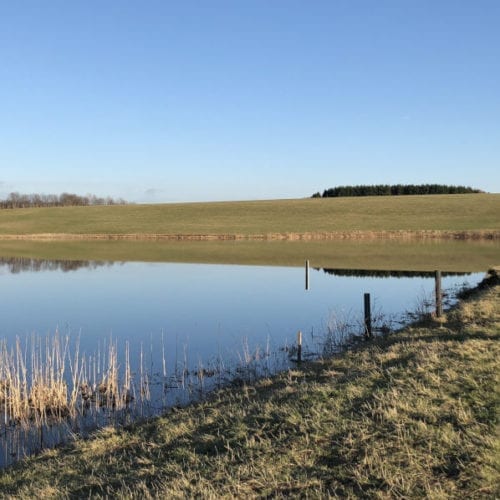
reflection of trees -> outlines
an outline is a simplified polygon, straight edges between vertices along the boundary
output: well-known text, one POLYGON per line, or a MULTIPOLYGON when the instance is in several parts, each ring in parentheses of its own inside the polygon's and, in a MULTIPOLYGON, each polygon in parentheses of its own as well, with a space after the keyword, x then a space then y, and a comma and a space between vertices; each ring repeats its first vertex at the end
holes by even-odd
MULTIPOLYGON (((435 276, 435 272, 421 271, 407 271, 385 270, 374 270, 352 269, 328 269, 324 268, 323 271, 328 274, 336 276, 370 277, 391 278, 414 278, 418 277, 425 278, 430 278, 435 276)), ((442 272, 441 276, 464 276, 472 274, 467 272, 442 272)), ((319 271, 322 268, 315 268, 319 271)))
POLYGON ((24 272, 55 271, 59 271, 60 270, 64 272, 75 271, 82 268, 93 269, 104 266, 111 266, 115 263, 111 261, 98 261, 76 260, 60 260, 38 259, 19 257, 12 257, 10 258, 0 257, 0 266, 6 267, 8 271, 13 274, 24 272))

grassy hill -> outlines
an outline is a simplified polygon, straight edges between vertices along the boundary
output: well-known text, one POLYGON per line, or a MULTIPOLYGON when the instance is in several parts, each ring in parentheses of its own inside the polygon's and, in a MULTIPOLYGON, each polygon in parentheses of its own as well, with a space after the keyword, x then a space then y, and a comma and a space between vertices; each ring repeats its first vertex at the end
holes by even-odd
POLYGON ((174 411, 147 423, 117 430, 106 429, 90 440, 77 441, 66 448, 48 451, 0 473, 0 491, 4 498, 124 497, 129 498, 251 498, 255 497, 426 498, 496 498, 500 495, 499 462, 500 442, 498 432, 500 333, 500 287, 497 279, 496 286, 468 299, 438 322, 431 319, 332 358, 304 365, 273 378, 221 391, 206 401, 174 411))
POLYGON ((345 198, 199 203, 49 208, 0 210, 0 235, 61 234, 82 234, 86 235, 129 234, 153 235, 157 234, 188 235, 264 235, 272 233, 311 233, 401 231, 451 231, 500 230, 500 194, 467 194, 461 195, 345 198))

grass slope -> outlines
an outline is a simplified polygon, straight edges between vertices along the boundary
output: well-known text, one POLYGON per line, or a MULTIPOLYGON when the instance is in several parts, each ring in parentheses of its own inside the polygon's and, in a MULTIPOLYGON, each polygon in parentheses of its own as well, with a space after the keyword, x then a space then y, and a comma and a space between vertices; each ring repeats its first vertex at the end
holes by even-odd
POLYGON ((0 235, 54 233, 81 234, 224 234, 257 235, 273 233, 307 233, 349 231, 401 231, 436 230, 462 231, 487 229, 500 230, 500 195, 493 194, 463 195, 343 198, 179 204, 78 207, 0 210, 0 235))
POLYGON ((5 498, 59 497, 68 496, 156 497, 177 498, 185 497, 222 498, 266 496, 401 498, 492 498, 500 496, 499 471, 500 441, 498 435, 500 332, 500 286, 497 278, 496 285, 466 300, 441 321, 415 325, 334 358, 304 365, 275 378, 222 391, 205 402, 172 412, 148 423, 121 430, 103 429, 95 439, 76 442, 64 449, 49 451, 0 474, 0 490, 5 498))

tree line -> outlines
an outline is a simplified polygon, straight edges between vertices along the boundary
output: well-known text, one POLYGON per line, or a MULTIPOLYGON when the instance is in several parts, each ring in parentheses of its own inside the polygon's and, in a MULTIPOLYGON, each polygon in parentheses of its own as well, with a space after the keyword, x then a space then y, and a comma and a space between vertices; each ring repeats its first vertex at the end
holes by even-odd
POLYGON ((84 206, 107 205, 120 205, 129 203, 120 198, 118 200, 111 197, 100 197, 90 194, 83 196, 71 193, 63 193, 59 195, 53 194, 21 194, 17 192, 11 192, 6 199, 0 200, 0 209, 51 207, 84 206))
POLYGON ((413 184, 400 184, 394 185, 380 184, 378 185, 366 185, 340 186, 324 190, 322 195, 319 191, 311 196, 315 198, 360 196, 386 196, 409 195, 449 194, 482 193, 483 191, 466 186, 460 186, 436 184, 421 184, 417 185, 413 184))

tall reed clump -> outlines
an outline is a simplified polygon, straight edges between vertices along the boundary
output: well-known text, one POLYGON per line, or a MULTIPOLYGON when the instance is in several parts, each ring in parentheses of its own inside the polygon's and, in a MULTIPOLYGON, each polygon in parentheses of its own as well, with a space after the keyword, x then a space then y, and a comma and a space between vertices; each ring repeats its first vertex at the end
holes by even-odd
POLYGON ((36 335, 26 338, 24 344, 18 337, 14 346, 9 348, 5 340, 0 343, 0 410, 2 417, 0 427, 6 428, 20 425, 24 427, 39 426, 69 418, 76 418, 91 411, 105 408, 115 410, 126 408, 132 402, 132 379, 130 365, 129 345, 126 345, 124 376, 120 379, 119 367, 116 341, 111 340, 103 353, 87 357, 80 353, 79 340, 75 344, 72 355, 69 336, 61 336, 57 331, 54 335, 43 338, 36 335))

